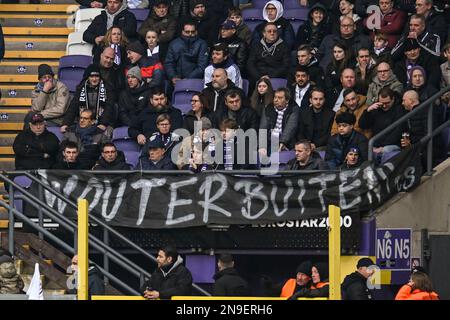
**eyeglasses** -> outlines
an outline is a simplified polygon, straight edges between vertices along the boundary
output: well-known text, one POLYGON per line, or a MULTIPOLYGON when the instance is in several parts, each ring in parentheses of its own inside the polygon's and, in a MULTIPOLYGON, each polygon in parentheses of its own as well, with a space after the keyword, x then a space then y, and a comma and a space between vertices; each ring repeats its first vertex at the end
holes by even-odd
POLYGON ((341 25, 342 28, 352 28, 355 26, 352 24, 348 24, 344 25, 341 25))

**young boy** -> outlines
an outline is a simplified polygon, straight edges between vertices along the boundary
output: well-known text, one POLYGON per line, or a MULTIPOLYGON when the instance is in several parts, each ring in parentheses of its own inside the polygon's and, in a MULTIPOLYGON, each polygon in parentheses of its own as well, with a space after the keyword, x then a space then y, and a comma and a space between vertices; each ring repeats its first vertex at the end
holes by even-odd
POLYGON ((390 64, 391 60, 391 56, 390 51, 391 51, 388 46, 388 39, 386 35, 386 34, 380 32, 376 32, 374 38, 373 45, 374 43, 373 51, 373 55, 372 55, 378 65, 381 62, 386 62, 390 64))
POLYGON ((237 29, 236 32, 236 36, 248 44, 249 46, 252 38, 252 33, 248 26, 243 22, 243 20, 242 13, 240 9, 236 7, 233 7, 229 9, 228 14, 228 19, 233 21, 235 24, 237 29))

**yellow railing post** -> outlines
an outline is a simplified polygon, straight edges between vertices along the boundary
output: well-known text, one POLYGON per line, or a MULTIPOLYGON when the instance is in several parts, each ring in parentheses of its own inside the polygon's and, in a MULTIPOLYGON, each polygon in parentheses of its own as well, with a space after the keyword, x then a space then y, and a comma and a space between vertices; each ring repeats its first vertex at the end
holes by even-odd
POLYGON ((77 291, 77 296, 78 300, 88 300, 88 234, 88 207, 89 205, 87 199, 78 199, 78 265, 78 271, 77 278, 78 276, 77 291))
POLYGON ((332 205, 330 205, 328 211, 329 209, 329 287, 329 300, 341 300, 340 272, 341 260, 340 222, 340 208, 332 205))

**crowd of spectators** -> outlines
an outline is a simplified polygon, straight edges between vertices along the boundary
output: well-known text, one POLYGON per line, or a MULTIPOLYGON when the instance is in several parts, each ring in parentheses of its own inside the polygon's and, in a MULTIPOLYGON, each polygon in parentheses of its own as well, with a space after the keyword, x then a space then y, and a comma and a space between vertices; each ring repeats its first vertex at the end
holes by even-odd
MULTIPOLYGON (((25 119, 24 130, 15 139, 16 169, 80 169, 113 170, 139 169, 146 170, 189 169, 198 172, 206 168, 253 169, 259 164, 254 158, 270 157, 273 152, 292 150, 296 157, 287 164, 287 169, 300 170, 352 168, 360 165, 368 156, 368 140, 450 83, 449 7, 442 1, 425 0, 407 1, 384 0, 374 1, 343 0, 339 1, 298 0, 300 5, 309 7, 308 19, 295 30, 289 20, 283 17, 283 3, 277 0, 267 1, 261 13, 264 20, 251 31, 245 23, 241 10, 229 0, 216 1, 206 0, 174 1, 164 0, 142 1, 108 0, 99 2, 86 0, 79 3, 86 7, 105 7, 104 11, 94 19, 83 35, 83 40, 93 45, 93 64, 88 66, 75 92, 70 94, 64 83, 56 79, 50 65, 39 65, 37 84, 32 94, 32 110, 25 119), (204 79, 204 88, 195 92, 191 100, 191 110, 182 110, 171 102, 171 94, 181 79, 204 79), (131 166, 123 152, 111 141, 114 128, 128 126, 128 136, 142 148, 139 161, 131 166), (237 162, 239 132, 267 129, 267 139, 261 138, 242 157, 244 162, 237 162), (150 8, 148 17, 138 28, 136 18, 128 8, 150 8), (45 126, 59 126, 63 136, 62 143, 45 126), (274 87, 273 78, 286 78, 287 85, 274 87), (190 136, 179 136, 176 129, 185 129, 190 136), (178 154, 183 160, 173 156, 177 144, 178 154), (216 161, 208 162, 206 152, 216 161), (211 134, 212 129, 220 130, 220 134, 211 134), (376 10, 366 10, 369 5, 374 5, 376 10), (218 161, 216 154, 223 154, 218 161)), ((379 162, 383 154, 404 149, 419 141, 426 133, 426 112, 412 117, 408 122, 377 141, 373 150, 379 162)), ((448 118, 450 95, 445 95, 432 105, 434 127, 442 123, 448 118)), ((448 150, 437 135, 434 145, 434 164, 445 159, 448 150)))

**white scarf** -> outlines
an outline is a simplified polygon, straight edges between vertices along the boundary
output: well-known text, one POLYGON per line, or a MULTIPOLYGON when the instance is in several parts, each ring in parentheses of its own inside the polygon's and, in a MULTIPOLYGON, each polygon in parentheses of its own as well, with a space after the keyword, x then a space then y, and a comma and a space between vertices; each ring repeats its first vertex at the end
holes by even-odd
POLYGON ((287 107, 281 110, 279 110, 275 107, 274 106, 276 113, 277 111, 277 118, 276 122, 275 127, 272 131, 272 134, 278 136, 280 135, 282 131, 283 121, 284 114, 287 109, 287 107))

